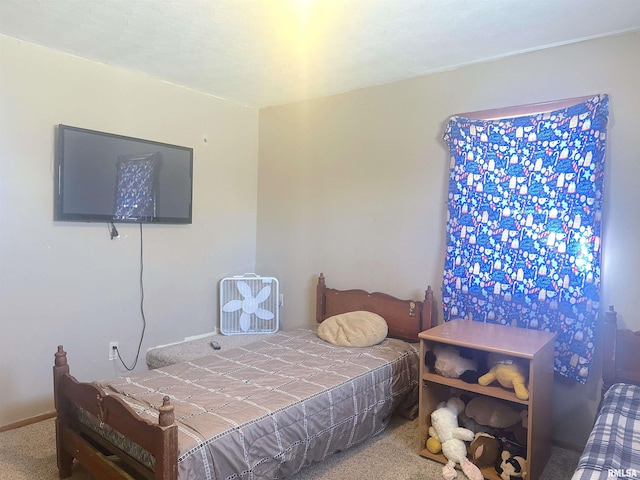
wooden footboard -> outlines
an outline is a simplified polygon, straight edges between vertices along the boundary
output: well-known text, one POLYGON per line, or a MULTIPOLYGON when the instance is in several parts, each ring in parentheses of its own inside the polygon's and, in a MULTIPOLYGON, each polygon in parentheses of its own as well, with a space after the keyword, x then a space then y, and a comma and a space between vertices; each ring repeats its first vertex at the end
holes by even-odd
POLYGON ((167 396, 159 410, 158 424, 153 424, 141 418, 117 397, 106 395, 102 389, 90 383, 80 383, 70 374, 66 351, 60 345, 55 355, 55 363, 53 369, 55 406, 57 411, 56 428, 56 443, 59 474, 61 478, 69 478, 74 458, 99 479, 122 479, 145 478, 159 480, 178 480, 177 458, 178 454, 177 435, 177 426, 174 422, 173 408, 167 396), (148 453, 156 461, 146 464, 101 434, 102 430, 112 432, 112 436, 122 436, 148 453), (93 419, 95 424, 93 429, 86 418, 93 419))
POLYGON ((640 385, 640 331, 633 331, 629 329, 617 329, 617 313, 611 305, 606 313, 603 328, 603 359, 602 376, 603 380, 602 395, 615 383, 621 382, 640 385))

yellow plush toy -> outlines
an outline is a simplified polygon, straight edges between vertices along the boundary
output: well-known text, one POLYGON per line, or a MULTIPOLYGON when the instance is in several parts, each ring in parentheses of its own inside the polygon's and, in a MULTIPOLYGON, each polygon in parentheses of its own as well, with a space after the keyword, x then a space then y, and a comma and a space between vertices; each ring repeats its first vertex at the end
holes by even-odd
POLYGON ((516 359, 491 352, 486 359, 490 368, 488 373, 479 377, 478 384, 485 386, 497 381, 503 388, 513 389, 517 397, 522 400, 526 400, 530 397, 526 384, 526 369, 516 359))
POLYGON ((441 443, 437 438, 433 437, 429 437, 426 443, 426 447, 430 452, 434 454, 438 454, 442 451, 442 447, 441 443))

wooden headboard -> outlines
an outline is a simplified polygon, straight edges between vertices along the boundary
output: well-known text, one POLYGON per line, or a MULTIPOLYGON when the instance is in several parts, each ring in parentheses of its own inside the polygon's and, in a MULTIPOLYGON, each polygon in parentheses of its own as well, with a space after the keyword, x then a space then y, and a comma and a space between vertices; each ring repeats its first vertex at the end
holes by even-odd
POLYGON ((351 311, 363 310, 375 313, 383 317, 387 322, 389 330, 389 337, 398 338, 414 342, 418 340, 418 333, 432 327, 434 305, 433 300, 433 291, 429 285, 426 290, 424 300, 402 300, 387 294, 378 292, 370 293, 363 290, 339 290, 326 287, 325 276, 321 273, 318 278, 316 304, 316 321, 319 323, 331 316, 351 311))
POLYGON ((606 312, 603 327, 603 340, 602 344, 603 356, 602 376, 603 380, 602 394, 606 392, 611 385, 620 382, 629 383, 640 385, 640 331, 633 331, 629 329, 617 329, 617 313, 611 305, 606 312))

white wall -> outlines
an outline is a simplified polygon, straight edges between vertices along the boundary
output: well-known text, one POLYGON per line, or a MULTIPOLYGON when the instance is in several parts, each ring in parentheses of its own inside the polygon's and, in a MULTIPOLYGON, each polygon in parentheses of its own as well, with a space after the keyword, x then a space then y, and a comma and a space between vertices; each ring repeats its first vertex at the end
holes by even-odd
MULTIPOLYGON (((280 277, 285 299, 281 323, 286 327, 312 324, 315 276, 323 270, 329 286, 383 291, 405 298, 420 298, 425 287, 430 283, 440 296, 444 253, 448 163, 448 154, 441 137, 449 116, 458 113, 603 93, 610 93, 610 106, 603 249, 602 308, 614 303, 625 326, 640 328, 635 302, 640 296, 640 283, 633 278, 640 269, 640 254, 635 244, 640 234, 639 186, 640 158, 637 139, 640 128, 640 64, 637 52, 640 47, 640 32, 548 49, 373 88, 315 100, 264 109, 260 113, 260 148, 258 206, 257 269, 280 277)), ((577 445, 583 443, 590 428, 598 396, 599 361, 586 387, 557 377, 554 390, 554 435, 557 441, 577 445)))
POLYGON ((194 151, 193 225, 181 226, 156 225, 143 227, 146 333, 137 370, 145 370, 144 353, 148 347, 212 330, 217 324, 217 283, 224 276, 255 270, 258 111, 224 101, 130 72, 102 65, 0 36, 0 342, 3 360, 0 377, 3 393, 0 408, 0 426, 53 410, 51 368, 56 345, 63 344, 68 352, 72 373, 84 380, 109 377, 123 370, 107 360, 109 340, 119 341, 125 360, 132 364, 142 329, 139 301, 140 235, 138 225, 118 225, 121 238, 111 241, 105 224, 53 222, 54 126, 60 123, 191 147, 194 151))

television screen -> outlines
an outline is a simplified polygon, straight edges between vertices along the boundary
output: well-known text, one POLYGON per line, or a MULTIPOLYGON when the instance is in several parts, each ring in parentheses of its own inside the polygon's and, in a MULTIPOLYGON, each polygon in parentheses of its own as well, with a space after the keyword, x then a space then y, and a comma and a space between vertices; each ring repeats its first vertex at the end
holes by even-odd
POLYGON ((56 161, 55 210, 54 219, 60 221, 157 223, 192 224, 192 182, 193 148, 184 147, 63 125, 59 125, 56 161))

